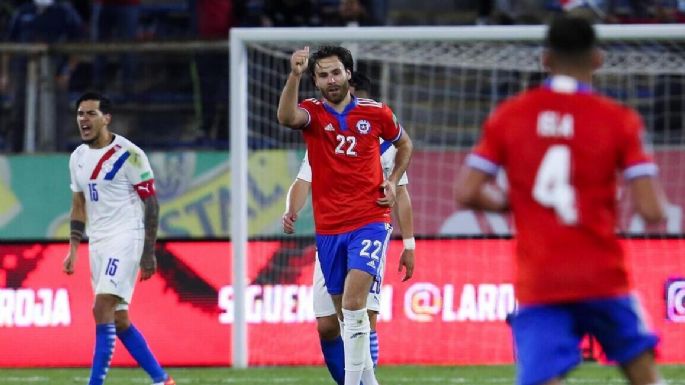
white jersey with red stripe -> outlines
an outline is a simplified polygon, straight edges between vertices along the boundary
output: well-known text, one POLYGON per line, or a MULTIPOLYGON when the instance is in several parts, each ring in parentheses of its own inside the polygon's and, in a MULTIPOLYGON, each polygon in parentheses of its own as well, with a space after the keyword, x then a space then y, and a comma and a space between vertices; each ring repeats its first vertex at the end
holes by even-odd
POLYGON ((113 141, 103 148, 92 149, 85 143, 76 148, 71 155, 69 163, 71 182, 70 187, 72 192, 84 192, 87 218, 87 231, 91 242, 103 239, 127 231, 143 229, 143 208, 140 196, 154 195, 153 172, 146 154, 137 146, 127 139, 116 134, 113 141))

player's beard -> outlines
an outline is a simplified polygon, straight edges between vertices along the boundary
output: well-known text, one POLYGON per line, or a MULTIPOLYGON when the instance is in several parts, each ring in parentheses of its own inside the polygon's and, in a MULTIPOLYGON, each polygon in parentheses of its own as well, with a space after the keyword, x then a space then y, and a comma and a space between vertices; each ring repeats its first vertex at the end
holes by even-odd
POLYGON ((342 102, 345 98, 349 91, 349 83, 347 81, 337 86, 337 92, 333 96, 329 90, 328 92, 328 87, 325 89, 321 89, 322 95, 323 93, 324 98, 332 104, 338 104, 342 102))
MULTIPOLYGON (((88 145, 90 145, 96 142, 101 134, 101 130, 94 134, 92 138, 88 139, 83 139, 82 137, 82 143, 88 145)), ((92 131, 92 128, 91 129, 92 131)))

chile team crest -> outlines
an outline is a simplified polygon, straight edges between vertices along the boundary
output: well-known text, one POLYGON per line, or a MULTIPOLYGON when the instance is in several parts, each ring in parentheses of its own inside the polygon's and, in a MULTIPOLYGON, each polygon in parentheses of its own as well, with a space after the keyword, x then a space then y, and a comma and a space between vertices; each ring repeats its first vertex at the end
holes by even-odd
POLYGON ((360 120, 356 123, 356 127, 359 133, 363 134, 367 134, 370 130, 371 129, 371 125, 369 121, 365 120, 360 120))

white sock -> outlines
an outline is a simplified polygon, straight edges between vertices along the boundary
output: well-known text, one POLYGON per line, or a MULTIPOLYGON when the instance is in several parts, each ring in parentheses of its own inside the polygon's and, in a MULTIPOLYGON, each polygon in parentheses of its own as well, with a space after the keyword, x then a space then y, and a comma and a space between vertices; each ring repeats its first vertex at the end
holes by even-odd
MULTIPOLYGON (((371 360, 369 343, 370 324, 366 308, 358 310, 352 310, 342 309, 344 320, 344 327, 343 336, 345 360, 345 385, 359 385, 365 368, 370 364, 367 363, 371 362, 370 367, 373 368, 373 364, 371 360)), ((376 385, 375 378, 373 382, 369 382, 368 385, 376 385)), ((371 376, 373 377, 373 370, 371 370, 371 376)))
MULTIPOLYGON (((368 340, 368 347, 365 361, 361 379, 364 385, 378 385, 375 375, 375 368, 372 356, 370 350, 370 337, 368 340)), ((369 338, 370 336, 370 328, 369 330, 369 338)))
POLYGON ((362 381, 364 385, 378 385, 378 383, 375 377, 375 375, 373 366, 370 367, 372 368, 365 368, 363 372, 362 373, 361 381, 362 381))

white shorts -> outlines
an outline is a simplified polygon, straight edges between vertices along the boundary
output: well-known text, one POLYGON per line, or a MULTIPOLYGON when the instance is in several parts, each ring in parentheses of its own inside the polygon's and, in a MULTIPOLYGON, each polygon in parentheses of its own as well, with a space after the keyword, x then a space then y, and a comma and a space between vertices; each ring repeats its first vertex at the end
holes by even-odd
POLYGON ((131 300, 133 293, 139 269, 139 265, 144 243, 144 232, 139 230, 131 230, 107 239, 89 243, 89 257, 91 269, 91 281, 95 294, 112 294, 121 298, 121 303, 117 305, 116 310, 126 310, 131 300))
MULTIPOLYGON (((315 265, 313 277, 313 305, 315 317, 319 318, 337 314, 336 313, 335 307, 330 294, 329 294, 325 285, 325 280, 321 269, 317 251, 315 258, 315 265)), ((385 265, 385 256, 383 256, 378 271, 379 280, 373 283, 367 298, 367 309, 377 312, 380 312, 380 291, 385 265)))

